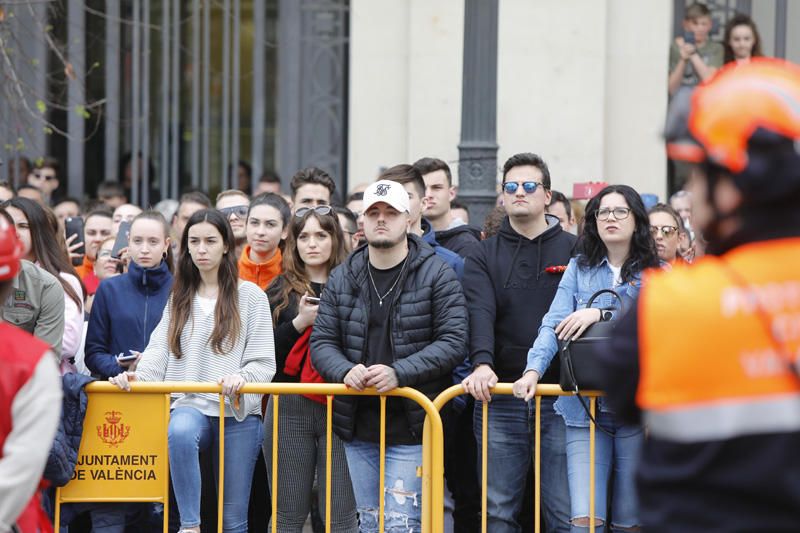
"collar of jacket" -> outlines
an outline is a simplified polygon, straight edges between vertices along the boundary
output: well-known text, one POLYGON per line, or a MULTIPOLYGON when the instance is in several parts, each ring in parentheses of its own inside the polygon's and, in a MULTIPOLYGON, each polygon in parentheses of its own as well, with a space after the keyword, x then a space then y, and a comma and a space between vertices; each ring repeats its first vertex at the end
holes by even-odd
POLYGON ((165 285, 170 284, 173 277, 168 268, 166 260, 162 260, 158 266, 150 268, 144 268, 133 261, 130 261, 127 274, 137 288, 143 288, 156 291, 165 285))

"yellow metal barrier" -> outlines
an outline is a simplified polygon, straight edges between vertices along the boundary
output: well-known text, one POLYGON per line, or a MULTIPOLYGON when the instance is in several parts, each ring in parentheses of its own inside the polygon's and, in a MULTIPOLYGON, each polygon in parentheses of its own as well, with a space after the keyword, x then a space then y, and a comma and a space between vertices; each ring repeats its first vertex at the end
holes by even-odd
MULTIPOLYGON (((541 498, 541 479, 540 475, 541 459, 541 425, 540 421, 541 407, 541 397, 546 396, 573 396, 572 392, 564 392, 558 385, 540 384, 537 388, 534 400, 535 410, 534 435, 535 435, 533 463, 534 463, 534 516, 535 532, 539 533, 541 512, 540 504, 541 498)), ((488 403, 476 403, 476 410, 480 404, 483 410, 482 417, 481 448, 481 529, 483 533, 487 533, 487 497, 488 471, 487 467, 488 453, 488 403)), ((592 466, 590 473, 590 482, 589 531, 593 531, 595 519, 595 425, 590 422, 590 462, 592 466)), ((441 410, 446 404, 459 395, 466 394, 461 385, 454 385, 441 393, 433 402, 437 410, 441 410)), ((493 395, 513 395, 512 383, 498 383, 491 391, 493 395)), ((595 391, 582 392, 581 395, 588 397, 590 404, 590 411, 593 417, 595 413, 596 398, 603 394, 595 391)), ((436 450, 432 447, 428 447, 431 452, 436 450)))
MULTIPOLYGON (((174 393, 221 393, 221 386, 208 383, 174 382, 149 383, 133 382, 129 394, 108 383, 93 383, 86 387, 89 403, 79 455, 79 463, 88 464, 84 457, 96 456, 111 463, 129 466, 133 457, 146 457, 160 468, 153 468, 143 477, 153 477, 161 488, 143 497, 132 495, 138 487, 135 470, 126 470, 114 479, 133 482, 121 485, 96 486, 96 475, 78 475, 86 469, 77 469, 72 481, 56 491, 55 512, 55 528, 60 527, 60 507, 62 503, 85 502, 159 502, 164 504, 164 532, 168 526, 168 497, 167 426, 169 418, 169 394, 174 393), (98 403, 99 397, 111 404, 98 403), (124 411, 116 406, 126 403, 124 411), (97 424, 104 417, 107 423, 97 424), (143 426, 152 431, 140 431, 143 426), (133 445, 140 438, 145 440, 133 445)), ((326 531, 330 531, 331 504, 332 403, 334 395, 380 396, 381 414, 380 447, 380 531, 383 532, 383 520, 385 473, 385 435, 386 397, 401 397, 414 401, 425 409, 427 415, 423 437, 422 464, 423 503, 421 522, 423 532, 431 533, 443 531, 443 431, 438 409, 425 395, 411 388, 399 388, 382 395, 372 389, 359 392, 340 384, 315 384, 282 383, 278 384, 246 384, 240 393, 272 394, 274 410, 272 452, 273 487, 272 494, 272 531, 277 531, 277 497, 279 400, 281 395, 311 394, 327 396, 327 425, 325 513, 326 531)), ((224 401, 220 394, 218 530, 222 531, 224 481, 224 401)))

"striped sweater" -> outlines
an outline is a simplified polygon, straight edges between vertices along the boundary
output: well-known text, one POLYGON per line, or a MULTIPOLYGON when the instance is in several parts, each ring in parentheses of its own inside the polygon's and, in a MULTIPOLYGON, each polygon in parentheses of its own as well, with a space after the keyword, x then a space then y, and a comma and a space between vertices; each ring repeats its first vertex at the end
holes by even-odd
MULTIPOLYGON (((241 329, 236 344, 225 354, 214 353, 210 345, 210 339, 215 323, 215 311, 205 313, 196 294, 193 300, 191 315, 181 333, 182 358, 178 359, 169 349, 168 330, 169 326, 171 301, 167 303, 160 321, 153 333, 136 370, 136 376, 141 381, 170 381, 217 382, 219 378, 232 374, 241 374, 247 383, 271 381, 275 373, 274 342, 270 307, 266 294, 253 283, 240 280, 238 292, 241 329)), ((173 393, 172 408, 183 406, 195 407, 208 416, 219 416, 218 394, 189 394, 173 393)), ((262 395, 244 394, 239 408, 234 413, 226 397, 226 416, 235 416, 239 421, 249 414, 260 414, 262 395)))

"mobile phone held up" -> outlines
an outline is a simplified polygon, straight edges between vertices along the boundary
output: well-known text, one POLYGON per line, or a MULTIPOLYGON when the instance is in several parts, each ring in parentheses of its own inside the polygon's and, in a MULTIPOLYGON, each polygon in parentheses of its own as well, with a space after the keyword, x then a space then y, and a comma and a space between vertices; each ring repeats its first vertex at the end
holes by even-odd
POLYGON ((83 262, 83 256, 85 253, 84 226, 84 220, 80 217, 67 217, 65 221, 65 236, 68 238, 73 235, 77 235, 76 239, 72 241, 72 245, 78 244, 82 245, 73 252, 80 255, 80 257, 72 258, 72 264, 79 267, 83 262))
POLYGON ((320 301, 320 298, 316 297, 308 296, 306 296, 306 302, 313 305, 319 305, 320 301))
POLYGON ((696 41, 694 32, 689 31, 685 31, 684 34, 684 42, 687 44, 696 45, 696 41))
POLYGON ((131 221, 122 221, 120 224, 116 238, 110 255, 115 259, 120 259, 120 252, 128 246, 129 237, 131 225, 131 221))
POLYGON ((138 355, 136 354, 130 353, 129 355, 125 355, 121 352, 116 358, 117 362, 119 363, 123 363, 133 361, 137 359, 138 355))

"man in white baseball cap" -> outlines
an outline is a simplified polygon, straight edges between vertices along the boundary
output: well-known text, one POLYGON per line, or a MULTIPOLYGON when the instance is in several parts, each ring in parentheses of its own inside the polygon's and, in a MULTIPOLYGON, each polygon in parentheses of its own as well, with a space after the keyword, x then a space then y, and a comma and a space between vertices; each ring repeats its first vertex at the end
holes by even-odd
MULTIPOLYGON (((383 393, 404 386, 413 387, 432 398, 450 385, 452 369, 465 358, 468 334, 466 302, 454 270, 418 236, 410 232, 409 196, 403 184, 381 179, 363 191, 364 232, 368 245, 356 249, 343 264, 333 270, 322 294, 317 317, 311 336, 311 355, 314 366, 328 383, 342 382, 354 389, 374 388, 383 393)), ((334 399, 334 430, 345 443, 345 450, 362 531, 372 531, 378 524, 379 494, 403 488, 403 498, 385 498, 385 529, 419 532, 421 524, 420 508, 416 501, 423 489, 416 470, 422 463, 421 435, 425 414, 420 406, 398 398, 387 399, 385 426, 386 448, 385 478, 389 484, 379 489, 378 463, 381 421, 378 397, 342 397, 334 399)), ((382 176, 397 175, 398 166, 386 170, 382 176)))

